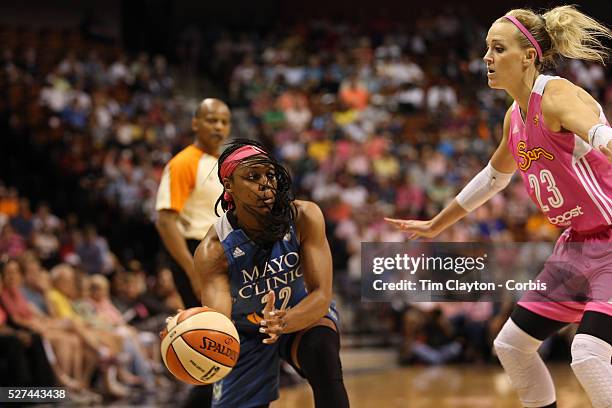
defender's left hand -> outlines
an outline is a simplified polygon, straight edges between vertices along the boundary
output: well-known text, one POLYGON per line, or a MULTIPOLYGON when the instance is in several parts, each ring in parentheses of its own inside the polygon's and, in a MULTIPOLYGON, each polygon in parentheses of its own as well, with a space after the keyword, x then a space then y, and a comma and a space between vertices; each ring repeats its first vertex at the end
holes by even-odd
POLYGON ((270 291, 267 296, 266 304, 263 310, 264 318, 260 323, 261 326, 259 330, 262 333, 268 334, 270 337, 264 339, 263 344, 272 344, 276 342, 282 334, 286 326, 285 317, 285 311, 281 310, 275 309, 275 295, 274 291, 270 291))

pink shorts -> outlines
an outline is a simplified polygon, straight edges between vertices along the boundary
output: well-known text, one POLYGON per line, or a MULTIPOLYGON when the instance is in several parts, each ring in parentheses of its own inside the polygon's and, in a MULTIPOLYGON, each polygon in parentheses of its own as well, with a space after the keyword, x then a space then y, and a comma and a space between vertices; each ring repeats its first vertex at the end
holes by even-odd
POLYGON ((547 260, 543 269, 536 279, 547 283, 547 291, 529 291, 519 300, 519 305, 535 313, 548 318, 564 322, 580 322, 585 311, 595 311, 612 316, 612 226, 602 231, 587 235, 582 235, 569 228, 561 235, 556 244, 553 253, 547 260))

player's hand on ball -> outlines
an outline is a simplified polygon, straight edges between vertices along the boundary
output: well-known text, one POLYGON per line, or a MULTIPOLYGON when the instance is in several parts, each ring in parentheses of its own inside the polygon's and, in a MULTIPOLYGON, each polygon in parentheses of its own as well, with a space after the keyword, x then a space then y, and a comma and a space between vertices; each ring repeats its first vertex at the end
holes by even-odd
POLYGON ((171 319, 181 313, 184 310, 181 308, 179 308, 175 314, 170 316, 166 318, 166 324, 168 324, 171 319))
MULTIPOLYGON (((170 322, 172 319, 183 311, 183 309, 177 309, 177 310, 176 314, 169 316, 165 319, 166 327, 170 322)), ((165 328, 159 332, 159 338, 162 340, 168 334, 168 330, 167 327, 165 328)))
POLYGON ((274 308, 275 300, 275 295, 274 291, 270 291, 267 296, 266 304, 263 310, 264 318, 260 323, 261 326, 259 330, 262 333, 268 334, 270 337, 264 339, 262 343, 268 344, 274 344, 282 334, 285 327, 286 327, 285 318, 285 311, 276 309, 274 308))
POLYGON ((402 231, 408 233, 408 239, 413 239, 419 237, 428 238, 432 238, 438 235, 439 231, 435 230, 433 227, 433 222, 430 220, 425 221, 419 220, 408 220, 385 218, 385 221, 402 231))

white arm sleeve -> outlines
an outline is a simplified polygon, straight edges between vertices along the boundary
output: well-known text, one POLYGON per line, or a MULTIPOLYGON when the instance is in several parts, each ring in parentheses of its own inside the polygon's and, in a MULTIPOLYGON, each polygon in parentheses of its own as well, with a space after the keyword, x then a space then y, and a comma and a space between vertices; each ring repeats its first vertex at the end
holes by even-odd
POLYGON ((514 173, 502 173, 494 169, 489 161, 486 167, 471 180, 456 197, 458 204, 464 209, 469 212, 473 211, 487 201, 497 193, 505 188, 509 183, 514 173))
POLYGON ((604 124, 597 124, 590 129, 588 133, 588 138, 589 142, 593 147, 598 148, 603 145, 605 148, 609 142, 612 141, 612 128, 604 124))

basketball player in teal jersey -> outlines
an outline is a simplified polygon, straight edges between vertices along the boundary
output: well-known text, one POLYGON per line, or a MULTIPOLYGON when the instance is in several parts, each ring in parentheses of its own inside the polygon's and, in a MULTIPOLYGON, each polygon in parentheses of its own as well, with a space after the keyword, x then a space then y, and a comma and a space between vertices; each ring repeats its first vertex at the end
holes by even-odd
POLYGON ((202 304, 221 312, 232 319, 240 335, 241 349, 237 364, 227 377, 215 384, 213 395, 213 408, 242 408, 265 407, 278 398, 279 368, 281 358, 290 363, 312 386, 316 408, 343 408, 349 406, 347 393, 344 387, 339 352, 338 317, 332 301, 332 257, 325 233, 325 222, 321 211, 315 203, 293 199, 290 177, 285 168, 273 159, 261 144, 247 140, 240 140, 230 144, 218 160, 218 174, 225 191, 218 201, 225 212, 209 231, 195 253, 195 268, 202 290, 202 304))

